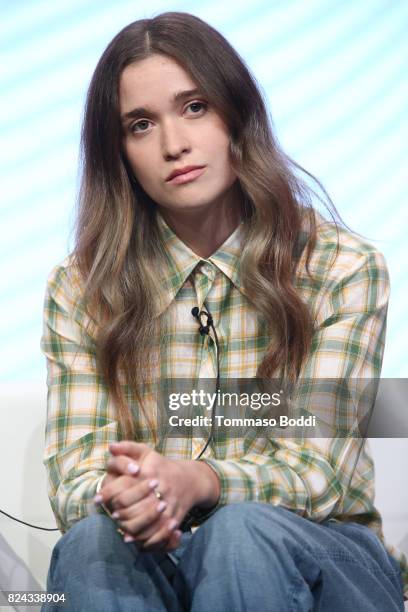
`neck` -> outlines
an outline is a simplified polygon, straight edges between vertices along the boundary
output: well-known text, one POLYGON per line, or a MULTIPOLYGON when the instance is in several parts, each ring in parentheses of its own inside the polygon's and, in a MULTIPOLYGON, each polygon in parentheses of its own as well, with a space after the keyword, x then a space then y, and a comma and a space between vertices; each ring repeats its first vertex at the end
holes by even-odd
POLYGON ((220 206, 216 205, 198 210, 189 210, 175 211, 160 207, 160 212, 167 223, 177 235, 194 253, 203 258, 208 258, 222 245, 238 226, 242 219, 242 215, 239 196, 234 196, 234 200, 224 201, 220 206))

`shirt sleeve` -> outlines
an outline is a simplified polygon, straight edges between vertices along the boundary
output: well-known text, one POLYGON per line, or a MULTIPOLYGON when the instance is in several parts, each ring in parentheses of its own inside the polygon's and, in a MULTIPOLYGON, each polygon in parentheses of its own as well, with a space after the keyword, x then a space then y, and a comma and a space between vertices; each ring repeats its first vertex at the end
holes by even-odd
MULTIPOLYGON (((295 439, 285 438, 258 439, 245 455, 238 458, 224 459, 209 458, 201 459, 213 468, 220 478, 221 492, 217 505, 211 509, 211 514, 221 506, 235 502, 257 500, 283 506, 313 520, 321 521, 331 515, 347 511, 345 504, 351 479, 362 442, 354 436, 308 439, 299 443, 295 439)), ((384 343, 385 326, 389 292, 389 283, 387 269, 382 255, 373 249, 348 258, 348 263, 339 265, 334 279, 332 275, 323 285, 319 309, 320 320, 315 329, 311 353, 302 370, 302 377, 313 379, 373 379, 380 375, 384 343)), ((348 497, 349 508, 359 506, 359 512, 372 511, 373 471, 368 470, 353 489, 353 495, 348 497)), ((334 404, 328 407, 334 410, 334 404)))
POLYGON ((118 432, 114 409, 105 385, 96 367, 95 346, 91 336, 87 333, 84 313, 76 296, 74 276, 70 266, 59 266, 52 271, 48 280, 45 298, 43 332, 41 347, 47 359, 47 376, 48 394, 44 462, 48 476, 48 494, 58 527, 63 534, 72 524, 92 513, 104 511, 92 502, 98 483, 105 474, 106 461, 109 455, 108 444, 117 440, 118 432))

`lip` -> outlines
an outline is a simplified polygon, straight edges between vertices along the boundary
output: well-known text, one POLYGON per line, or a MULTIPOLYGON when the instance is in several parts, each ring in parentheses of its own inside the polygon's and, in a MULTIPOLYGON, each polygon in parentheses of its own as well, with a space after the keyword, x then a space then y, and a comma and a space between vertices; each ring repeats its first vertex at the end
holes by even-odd
POLYGON ((191 165, 186 167, 174 170, 171 174, 167 177, 166 182, 178 183, 181 182, 187 182, 188 180, 192 180, 200 175, 205 170, 205 166, 201 166, 191 165))

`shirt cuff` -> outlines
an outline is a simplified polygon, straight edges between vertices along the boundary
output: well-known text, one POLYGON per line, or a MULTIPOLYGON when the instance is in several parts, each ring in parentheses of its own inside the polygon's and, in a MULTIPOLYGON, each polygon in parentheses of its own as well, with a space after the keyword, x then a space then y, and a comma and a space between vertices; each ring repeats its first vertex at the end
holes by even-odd
MULTIPOLYGON (((179 528, 183 531, 190 531, 191 527, 196 527, 200 525, 213 515, 220 506, 225 504, 221 504, 220 505, 218 501, 215 505, 210 508, 206 508, 194 507, 189 510, 185 516, 179 528)), ((205 460, 199 459, 197 461, 203 461, 205 460)), ((209 464, 213 469, 213 466, 209 464)), ((218 471, 214 470, 216 473, 218 471)))
POLYGON ((248 501, 260 501, 259 497, 259 493, 255 478, 253 478, 243 469, 239 466, 237 461, 231 460, 203 459, 199 459, 208 465, 217 473, 220 483, 220 495, 217 504, 211 510, 211 514, 221 507, 233 503, 248 501))

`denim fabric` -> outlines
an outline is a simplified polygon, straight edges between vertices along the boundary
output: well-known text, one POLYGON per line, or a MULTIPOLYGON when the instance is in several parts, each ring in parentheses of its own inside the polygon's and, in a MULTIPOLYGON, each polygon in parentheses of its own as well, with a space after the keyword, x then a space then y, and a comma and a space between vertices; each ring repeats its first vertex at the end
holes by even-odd
POLYGON ((398 563, 389 555, 376 535, 367 527, 354 523, 339 523, 330 520, 317 524, 283 508, 264 503, 244 502, 222 507, 193 534, 184 532, 179 548, 173 552, 174 565, 166 554, 140 552, 135 543, 124 544, 111 518, 98 513, 78 522, 58 541, 53 551, 47 582, 48 591, 65 591, 70 603, 62 609, 45 604, 43 611, 59 610, 80 612, 191 611, 278 612, 343 612, 360 610, 364 612, 404 611, 401 573, 398 563))

